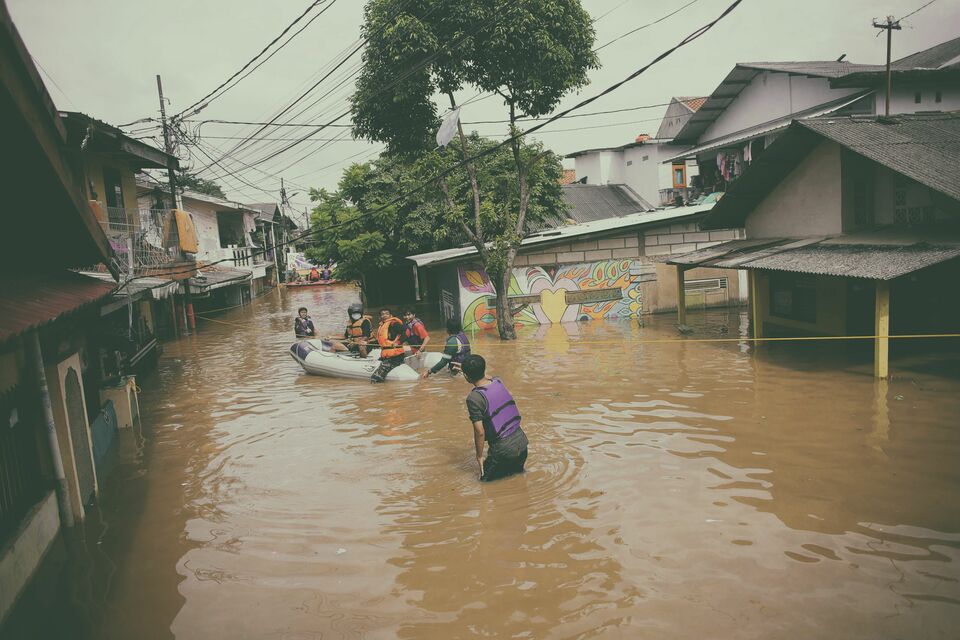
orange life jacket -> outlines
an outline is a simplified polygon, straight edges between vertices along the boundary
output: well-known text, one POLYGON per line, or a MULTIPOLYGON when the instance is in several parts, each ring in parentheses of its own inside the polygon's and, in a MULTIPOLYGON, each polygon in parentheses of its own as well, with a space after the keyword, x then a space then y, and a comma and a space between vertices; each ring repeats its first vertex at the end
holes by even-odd
POLYGON ((381 358, 389 358, 404 354, 404 351, 400 346, 400 338, 392 339, 389 338, 389 331, 391 326, 397 324, 403 324, 399 318, 391 317, 379 325, 377 335, 378 342, 381 347, 381 358))
POLYGON ((367 315, 363 315, 359 320, 348 323, 347 328, 347 335, 351 338, 356 338, 365 337, 362 328, 364 321, 369 321, 372 328, 373 324, 372 316, 367 315))

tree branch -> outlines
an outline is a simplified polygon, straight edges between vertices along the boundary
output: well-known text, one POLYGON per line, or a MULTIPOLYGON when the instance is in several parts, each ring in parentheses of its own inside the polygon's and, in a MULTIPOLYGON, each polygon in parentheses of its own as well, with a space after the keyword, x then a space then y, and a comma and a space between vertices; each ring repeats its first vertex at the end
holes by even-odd
MULTIPOLYGON (((475 165, 469 157, 468 150, 468 143, 461 124, 458 117, 457 124, 457 128, 461 145, 461 149, 463 157, 466 162, 466 167, 470 182, 473 197, 474 217, 475 234, 481 244, 483 244, 483 232, 481 224, 481 211, 480 194, 475 165)), ((457 108, 455 100, 452 92, 448 92, 448 96, 452 110, 457 108)))

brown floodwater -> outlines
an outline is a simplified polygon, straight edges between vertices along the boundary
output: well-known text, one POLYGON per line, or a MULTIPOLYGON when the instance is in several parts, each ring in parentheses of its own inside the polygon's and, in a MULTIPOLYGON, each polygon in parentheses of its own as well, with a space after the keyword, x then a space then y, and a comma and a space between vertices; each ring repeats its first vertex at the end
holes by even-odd
MULTIPOLYGON (((746 336, 747 316, 738 310, 689 314, 694 334, 679 336, 671 316, 522 329, 517 343, 500 343, 492 333, 474 336, 474 345, 517 398, 531 446, 527 473, 488 484, 479 484, 464 400, 469 385, 444 373, 419 383, 378 385, 305 375, 288 354, 296 308, 305 304, 323 331, 339 330, 355 290, 339 287, 272 294, 201 324, 201 332, 167 344, 156 374, 142 380, 143 443, 127 441, 88 525, 63 540, 38 583, 12 619, 9 634, 27 637, 152 638, 459 638, 476 636, 542 638, 956 638, 960 629, 960 365, 956 350, 900 344, 889 383, 871 378, 870 344, 706 342, 691 339, 746 336)), ((442 341, 437 320, 427 320, 436 344, 442 341)))

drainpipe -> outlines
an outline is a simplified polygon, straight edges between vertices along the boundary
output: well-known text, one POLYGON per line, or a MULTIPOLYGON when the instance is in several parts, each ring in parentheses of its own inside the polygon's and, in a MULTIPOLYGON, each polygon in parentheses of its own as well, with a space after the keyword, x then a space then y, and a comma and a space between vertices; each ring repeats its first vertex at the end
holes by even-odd
POLYGON ((45 373, 38 331, 33 331, 29 342, 29 346, 35 370, 36 382, 40 390, 44 422, 46 427, 48 444, 50 448, 55 485, 55 491, 58 503, 61 522, 67 528, 74 526, 74 519, 69 499, 66 477, 53 415, 48 385, 45 373))

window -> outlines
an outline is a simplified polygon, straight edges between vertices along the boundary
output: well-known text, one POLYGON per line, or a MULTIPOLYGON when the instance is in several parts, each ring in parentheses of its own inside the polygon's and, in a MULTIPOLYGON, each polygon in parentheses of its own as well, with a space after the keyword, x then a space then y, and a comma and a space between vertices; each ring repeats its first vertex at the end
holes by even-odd
POLYGON ((632 160, 629 160, 626 162, 626 166, 632 166, 633 162, 632 160))
POLYGON ((775 272, 770 278, 770 289, 769 312, 771 316, 804 322, 815 323, 817 318, 817 307, 816 282, 815 277, 801 274, 775 272))
POLYGON ((936 91, 935 94, 935 102, 937 103, 941 103, 942 101, 942 92, 940 91, 936 91))
POLYGON ((685 164, 672 164, 673 188, 678 189, 686 188, 686 168, 685 164))
POLYGON ((922 96, 921 92, 915 92, 914 97, 914 101, 916 104, 920 104, 922 100, 922 96))

